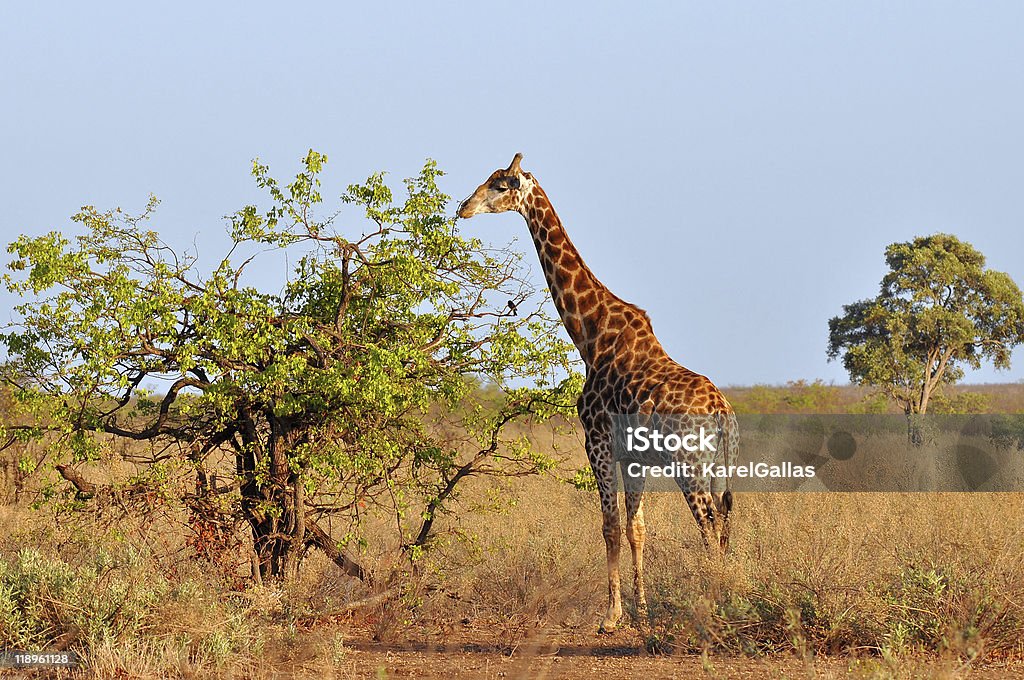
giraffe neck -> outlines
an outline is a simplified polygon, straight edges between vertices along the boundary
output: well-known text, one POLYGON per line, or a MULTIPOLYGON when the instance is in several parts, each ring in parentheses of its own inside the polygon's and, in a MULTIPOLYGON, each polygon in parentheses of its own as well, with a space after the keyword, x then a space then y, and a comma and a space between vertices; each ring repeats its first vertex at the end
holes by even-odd
POLYGON ((546 194, 539 185, 534 184, 520 211, 526 220, 540 260, 553 301, 570 337, 588 366, 594 365, 604 327, 603 319, 609 305, 619 301, 591 271, 571 241, 546 194))

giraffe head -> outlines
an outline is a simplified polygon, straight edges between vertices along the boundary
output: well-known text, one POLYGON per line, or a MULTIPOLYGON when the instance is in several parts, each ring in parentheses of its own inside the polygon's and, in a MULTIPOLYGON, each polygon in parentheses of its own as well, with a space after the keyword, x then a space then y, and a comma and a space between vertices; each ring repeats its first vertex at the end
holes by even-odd
POLYGON ((532 176, 521 169, 522 153, 517 153, 508 168, 496 170, 475 190, 473 194, 461 203, 457 212, 458 217, 466 219, 481 213, 497 213, 511 211, 522 212, 525 197, 529 195, 533 182, 532 176))

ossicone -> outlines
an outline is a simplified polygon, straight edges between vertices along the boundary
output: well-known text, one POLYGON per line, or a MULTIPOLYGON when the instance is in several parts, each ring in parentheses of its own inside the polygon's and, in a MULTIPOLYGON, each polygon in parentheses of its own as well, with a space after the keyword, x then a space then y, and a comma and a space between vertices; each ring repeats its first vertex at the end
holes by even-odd
POLYGON ((520 164, 523 157, 523 153, 516 153, 510 165, 506 171, 506 173, 511 174, 515 174, 521 172, 520 164))

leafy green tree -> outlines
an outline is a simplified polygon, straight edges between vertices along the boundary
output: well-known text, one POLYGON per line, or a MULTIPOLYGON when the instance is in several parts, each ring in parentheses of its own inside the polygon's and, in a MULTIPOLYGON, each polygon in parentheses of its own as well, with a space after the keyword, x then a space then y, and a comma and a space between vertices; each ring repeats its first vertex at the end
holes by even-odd
POLYGON ((363 539, 364 520, 375 513, 393 520, 401 548, 413 556, 432 540, 436 518, 456 500, 460 481, 475 475, 523 475, 547 470, 554 462, 508 428, 509 423, 570 412, 581 383, 556 320, 543 312, 543 300, 523 279, 519 255, 461 236, 444 210, 449 198, 436 187, 440 172, 432 161, 405 183, 405 199, 398 203, 380 173, 348 189, 340 199, 356 213, 339 226, 342 209, 321 218, 320 174, 327 157, 310 150, 293 182, 283 186, 257 161, 252 171, 268 205, 247 205, 229 218, 227 252, 204 274, 198 254, 173 249, 146 227, 158 203, 153 199, 139 217, 87 207, 72 218, 84 231, 74 239, 59 232, 15 240, 5 285, 26 300, 16 308, 19 320, 0 337, 8 356, 2 375, 23 411, 20 422, 6 424, 9 435, 49 437, 60 487, 77 502, 99 494, 100 486, 88 479, 89 464, 125 454, 112 444, 119 439, 144 443, 128 450, 139 473, 112 485, 113 492, 174 500, 215 526, 249 525, 255 577, 277 577, 291 572, 306 549, 317 547, 352 574, 365 575, 351 552, 363 539), (482 381, 501 394, 486 408, 472 399, 482 381))
POLYGON ((947 234, 937 234, 887 246, 886 257, 889 270, 882 280, 879 296, 844 306, 844 314, 829 321, 828 359, 841 357, 853 383, 878 387, 910 415, 926 413, 933 396, 942 385, 954 383, 963 377, 965 367, 977 368, 987 359, 998 368, 1009 368, 1013 347, 1024 342, 1024 303, 1020 289, 1006 273, 986 269, 984 256, 969 244, 947 234))

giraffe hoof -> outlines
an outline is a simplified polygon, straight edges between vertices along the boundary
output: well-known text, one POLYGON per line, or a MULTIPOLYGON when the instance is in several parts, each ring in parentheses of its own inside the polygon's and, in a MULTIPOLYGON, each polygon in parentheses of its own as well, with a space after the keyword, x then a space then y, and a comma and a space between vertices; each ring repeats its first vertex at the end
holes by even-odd
POLYGON ((610 619, 605 619, 601 624, 598 630, 599 634, 607 635, 615 632, 617 628, 618 622, 610 619))

